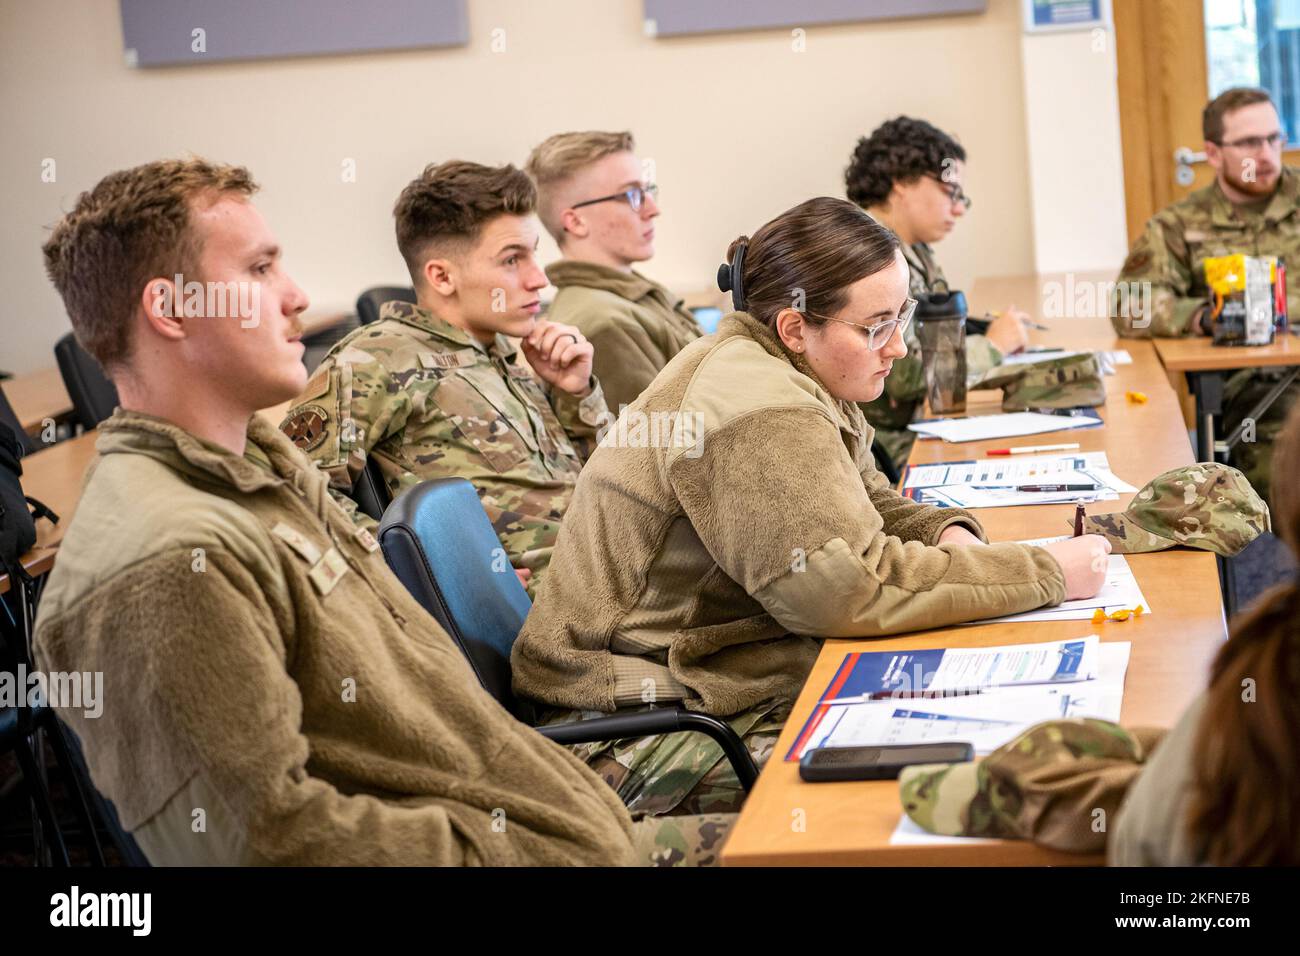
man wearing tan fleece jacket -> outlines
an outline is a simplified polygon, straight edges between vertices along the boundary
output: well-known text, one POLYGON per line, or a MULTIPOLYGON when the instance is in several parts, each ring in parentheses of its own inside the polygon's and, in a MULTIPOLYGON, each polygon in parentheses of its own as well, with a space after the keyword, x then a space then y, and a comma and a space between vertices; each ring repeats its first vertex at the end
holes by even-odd
POLYGON ((284 402, 304 385, 299 319, 307 299, 284 271, 273 235, 248 198, 256 187, 246 170, 194 159, 153 163, 106 177, 55 228, 44 249, 48 271, 63 297, 79 339, 112 374, 124 405, 100 427, 96 459, 39 608, 34 653, 42 670, 103 672, 102 717, 63 707, 59 714, 81 737, 94 784, 116 804, 123 825, 155 864, 266 864, 611 865, 708 857, 726 820, 700 821, 698 846, 684 847, 681 835, 634 823, 614 793, 572 755, 507 714, 482 688, 456 646, 389 572, 370 531, 356 527, 329 495, 326 475, 254 409, 284 402), (256 293, 238 316, 180 302, 185 275, 210 283, 255 283, 256 293))
POLYGON ((615 417, 643 391, 673 356, 704 332, 681 298, 632 268, 654 256, 655 219, 660 213, 654 184, 647 182, 643 164, 635 157, 632 133, 590 131, 555 134, 531 151, 526 169, 538 185, 538 207, 543 223, 558 245, 563 257, 546 268, 546 276, 558 289, 547 318, 577 327, 594 346, 594 370, 603 387, 607 405, 615 417))
MULTIPOLYGON (((870 428, 854 403, 878 396, 892 360, 907 353, 899 333, 911 311, 907 269, 894 235, 847 201, 824 199, 805 202, 762 228, 747 248, 741 299, 749 310, 726 316, 715 336, 692 343, 674 359, 606 437, 582 473, 543 588, 513 652, 516 691, 560 709, 551 719, 565 720, 571 711, 603 711, 673 701, 730 720, 762 760, 771 749, 773 726, 802 686, 823 638, 888 635, 1059 604, 1071 590, 1094 594, 1104 575, 1106 545, 1097 535, 1043 548, 1012 544, 987 545, 978 522, 965 511, 920 505, 897 494, 873 465, 870 428), (790 307, 790 289, 806 293, 801 309, 790 307), (644 418, 646 441, 631 428, 644 418)), ((704 774, 728 772, 715 751, 685 762, 672 744, 641 741, 582 753, 617 785, 630 807, 677 809, 698 783, 710 789, 710 809, 726 806, 722 781, 704 774)))

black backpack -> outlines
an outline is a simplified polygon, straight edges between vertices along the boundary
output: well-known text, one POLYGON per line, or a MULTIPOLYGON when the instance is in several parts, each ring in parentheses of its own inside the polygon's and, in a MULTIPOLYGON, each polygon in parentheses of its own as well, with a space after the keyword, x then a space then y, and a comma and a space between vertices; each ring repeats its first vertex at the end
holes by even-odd
POLYGON ((35 519, 46 516, 57 523, 58 517, 46 506, 35 499, 25 496, 19 479, 22 473, 21 459, 23 450, 13 430, 6 423, 0 422, 0 571, 10 575, 12 581, 30 582, 29 578, 21 563, 21 556, 33 546, 36 540, 35 519))

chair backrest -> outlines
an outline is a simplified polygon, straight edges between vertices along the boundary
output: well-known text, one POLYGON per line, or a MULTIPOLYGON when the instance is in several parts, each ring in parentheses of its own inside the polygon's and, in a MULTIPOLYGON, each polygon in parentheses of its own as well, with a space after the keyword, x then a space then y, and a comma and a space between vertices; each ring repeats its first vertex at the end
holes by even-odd
POLYGON ((56 343, 54 350, 59 369, 79 423, 86 429, 91 429, 110 416, 119 402, 116 389, 97 362, 79 346, 72 333, 68 333, 56 343))
POLYGON ((380 521, 392 499, 385 479, 376 459, 369 457, 366 466, 353 485, 350 496, 357 504, 359 510, 376 521, 380 521))
POLYGON ((897 485, 900 479, 900 474, 897 467, 889 453, 877 439, 873 438, 871 449, 878 469, 892 485, 897 485))
POLYGON ((356 311, 360 325, 365 325, 376 321, 379 317, 380 309, 384 303, 395 300, 413 303, 417 302, 415 292, 412 287, 399 287, 382 286, 369 288, 359 296, 356 303, 356 311))
POLYGON ((504 706, 521 719, 531 723, 531 706, 515 697, 511 689, 510 651, 532 603, 509 563, 473 486, 465 479, 453 478, 427 481, 401 494, 383 515, 378 535, 387 563, 420 604, 442 625, 461 649, 484 687, 504 706))
POLYGON ((151 865, 136 841, 122 826, 114 804, 100 793, 92 781, 78 735, 66 724, 59 722, 68 746, 68 753, 73 766, 72 770, 79 776, 84 790, 89 793, 97 811, 109 832, 126 865, 133 867, 147 867, 151 865))
POLYGON ((22 424, 4 392, 4 383, 0 380, 0 424, 6 425, 11 429, 23 455, 32 453, 36 446, 31 436, 26 433, 22 424))

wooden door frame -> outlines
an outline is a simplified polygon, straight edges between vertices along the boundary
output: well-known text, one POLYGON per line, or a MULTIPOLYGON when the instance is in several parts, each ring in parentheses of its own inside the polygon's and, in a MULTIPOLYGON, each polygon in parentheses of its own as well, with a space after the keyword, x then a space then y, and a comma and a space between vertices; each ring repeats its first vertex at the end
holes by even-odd
POLYGON ((1199 97, 1198 111, 1203 108, 1208 85, 1202 0, 1112 0, 1117 60, 1117 81, 1126 200, 1126 219, 1130 243, 1138 237, 1150 217, 1176 198, 1171 178, 1175 145, 1170 134, 1170 116, 1187 107, 1189 99, 1199 97), (1173 69, 1165 52, 1176 49, 1186 51, 1187 69, 1173 69))

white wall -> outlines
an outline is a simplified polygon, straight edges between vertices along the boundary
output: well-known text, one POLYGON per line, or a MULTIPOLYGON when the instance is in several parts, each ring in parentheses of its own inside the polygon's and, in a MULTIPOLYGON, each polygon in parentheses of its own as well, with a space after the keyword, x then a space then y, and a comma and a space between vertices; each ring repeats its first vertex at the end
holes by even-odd
POLYGON ((1117 63, 1113 30, 1026 34, 1022 36, 1023 98, 1027 124, 1034 239, 1034 261, 1038 272, 1108 270, 1117 272, 1127 252, 1123 173, 1116 77, 1117 63))
MULTIPOLYGON (((656 40, 642 35, 640 0, 471 0, 469 48, 132 70, 124 66, 118 4, 104 0, 0 0, 0 105, 5 141, 0 157, 0 277, 4 290, 0 367, 19 372, 52 365, 51 344, 68 328, 61 304, 43 274, 39 248, 51 223, 107 171, 186 151, 249 166, 264 188, 258 201, 285 246, 287 267, 320 308, 348 307, 362 287, 407 279, 392 236, 391 206, 401 187, 427 163, 454 157, 521 164, 531 146, 556 130, 631 127, 645 156, 655 161, 662 190, 657 256, 644 271, 681 291, 707 288, 730 239, 813 194, 843 195, 842 171, 857 137, 900 112, 924 118, 958 135, 970 154, 967 187, 976 204, 938 253, 953 282, 969 288, 976 276, 1026 273, 1070 254, 1042 192, 1059 182, 1038 169, 1047 154, 1027 138, 1026 102, 1034 103, 1034 123, 1051 121, 1039 107, 1039 77, 1048 74, 1079 111, 1115 125, 1113 77, 1081 56, 1057 65, 1038 37, 1022 41, 1018 1, 991 0, 986 15, 808 28, 805 52, 795 52, 787 30, 656 40), (1034 186, 1034 214, 1044 238, 1036 249, 1027 184, 1034 186), (43 159, 57 161, 57 182, 41 182, 43 159), (341 182, 341 163, 356 160, 357 182, 341 182), (490 50, 493 29, 505 29, 506 51, 490 50)), ((1102 256, 1110 226, 1090 218, 1073 224, 1071 236, 1090 262, 1102 256)), ((1093 181, 1118 183, 1118 158, 1104 156, 1093 181)))

